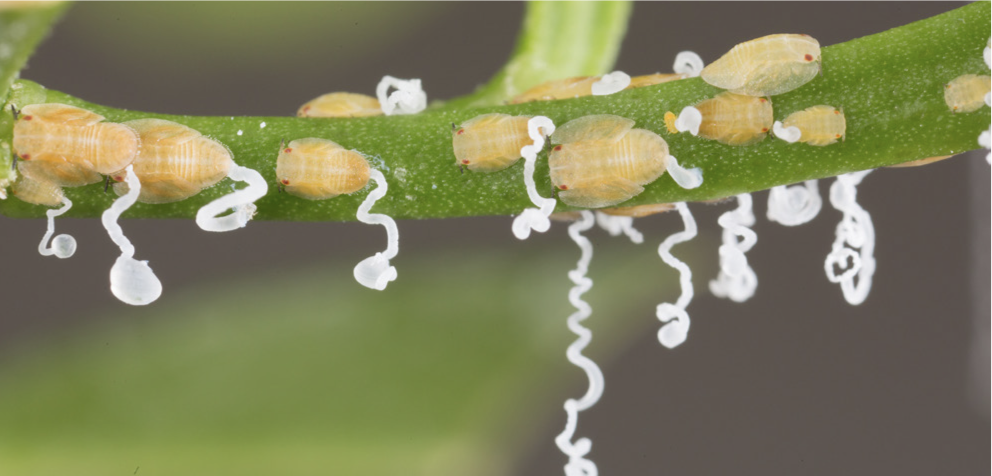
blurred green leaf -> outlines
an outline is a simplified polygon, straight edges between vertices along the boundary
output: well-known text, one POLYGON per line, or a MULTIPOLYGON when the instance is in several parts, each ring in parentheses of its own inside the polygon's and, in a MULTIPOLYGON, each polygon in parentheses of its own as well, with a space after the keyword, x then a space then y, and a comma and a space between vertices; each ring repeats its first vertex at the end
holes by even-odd
MULTIPOLYGON (((537 422, 563 418, 561 383, 583 379, 582 372, 566 363, 565 348, 574 338, 564 324, 572 310, 565 296, 571 283, 565 275, 579 256, 578 248, 566 247, 558 252, 521 255, 446 253, 401 263, 401 277, 384 293, 363 289, 351 279, 351 264, 275 273, 265 279, 197 290, 144 313, 129 309, 88 330, 27 342, 0 358, 0 453, 4 474, 23 476, 69 474, 74 476, 128 474, 140 465, 142 475, 427 475, 506 474, 518 450, 530 444, 537 422)), ((637 258, 654 252, 651 248, 622 245, 599 250, 590 270, 596 286, 586 295, 595 310, 589 323, 596 333, 589 351, 596 360, 617 351, 635 331, 655 332, 654 305, 677 296, 676 274, 658 260, 637 258)), ((689 256, 699 243, 678 248, 679 256, 689 256)), ((595 243, 610 239, 595 233, 595 243)))
MULTIPOLYGON (((38 44, 48 32, 50 27, 68 6, 66 2, 5 2, 0 7, 0 100, 5 102, 11 85, 17 77, 38 44)), ((12 152, 8 143, 4 140, 0 145, 0 198, 3 198, 3 190, 10 176, 12 152)), ((8 137, 11 133, 12 124, 0 122, 0 137, 8 137)))

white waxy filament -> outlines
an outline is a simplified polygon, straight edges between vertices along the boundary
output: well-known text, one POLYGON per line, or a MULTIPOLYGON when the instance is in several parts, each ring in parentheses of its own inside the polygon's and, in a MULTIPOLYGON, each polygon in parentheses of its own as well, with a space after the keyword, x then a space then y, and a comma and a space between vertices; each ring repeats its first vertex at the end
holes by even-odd
POLYGON ((427 97, 422 87, 421 79, 400 79, 387 75, 382 78, 376 88, 376 94, 382 110, 385 115, 396 115, 415 114, 425 110, 427 103, 427 97), (395 88, 393 92, 389 93, 390 88, 395 88))
POLYGON ((674 245, 688 241, 695 237, 697 233, 696 223, 688 207, 685 202, 678 202, 676 208, 680 214, 686 230, 670 235, 659 245, 658 252, 664 262, 680 272, 680 280, 681 294, 676 303, 663 303, 657 306, 656 315, 663 324, 658 333, 658 337, 661 344, 668 348, 673 348, 683 343, 686 339, 690 324, 690 320, 686 310, 694 295, 694 291, 691 279, 693 274, 687 264, 674 257, 671 253, 671 249, 674 245))
POLYGON ((757 236, 755 232, 749 228, 755 224, 755 218, 753 211, 752 198, 750 194, 741 194, 736 196, 738 203, 738 207, 721 215, 717 221, 723 229, 722 236, 723 243, 719 248, 719 256, 720 268, 717 278, 709 283, 710 290, 716 297, 727 298, 735 302, 743 302, 753 297, 757 284, 757 276, 749 264, 745 254, 756 244, 757 236))
POLYGON ((248 183, 245 188, 223 196, 205 205, 198 210, 196 217, 196 224, 205 231, 222 232, 243 228, 254 215, 256 211, 255 201, 265 196, 268 190, 268 185, 262 175, 250 168, 234 165, 228 175, 231 180, 248 183), (222 217, 217 216, 231 209, 234 212, 222 217))
POLYGON ((674 125, 679 132, 689 132, 694 136, 698 135, 700 124, 701 126, 702 116, 700 111, 694 107, 690 106, 683 109, 676 119, 674 125))
POLYGON ((596 222, 600 228, 608 232, 611 236, 616 237, 622 234, 626 235, 633 243, 638 244, 643 243, 643 235, 637 229, 633 227, 633 217, 612 215, 597 211, 595 214, 596 222))
POLYGON ((801 137, 801 131, 797 126, 784 127, 781 121, 775 121, 773 125, 773 133, 778 138, 789 143, 796 143, 801 137))
POLYGON ((550 217, 557 203, 555 199, 542 197, 537 191, 534 177, 537 154, 543 149, 545 142, 545 136, 549 136, 555 132, 555 126, 551 120, 544 116, 535 116, 528 121, 528 133, 534 144, 523 146, 520 153, 525 160, 524 173, 524 179, 528 195, 533 204, 540 208, 528 208, 515 218, 512 225, 512 230, 517 239, 526 240, 530 235, 531 231, 546 232, 550 227, 550 217))
MULTIPOLYGON (((990 129, 981 133, 978 139, 978 143, 986 149, 990 149, 990 136, 992 136, 992 126, 990 129)), ((987 162, 992 163, 992 153, 987 154, 987 162)))
POLYGON ((983 57, 986 64, 991 68, 992 68, 992 50, 988 45, 983 51, 983 57))
POLYGON ((592 95, 597 96, 601 96, 610 95, 622 91, 630 85, 631 81, 631 77, 627 74, 621 71, 615 71, 601 77, 600 80, 591 85, 592 95))
POLYGON ((673 66, 673 71, 676 73, 682 74, 688 77, 698 77, 704 68, 704 63, 699 55, 691 51, 683 51, 677 54, 673 66))
POLYGON ((835 208, 843 213, 843 217, 836 229, 836 237, 831 250, 825 261, 825 270, 829 281, 840 284, 845 298, 852 305, 861 304, 866 298, 870 290, 876 265, 873 254, 875 243, 874 229, 870 215, 857 202, 857 186, 871 170, 867 170, 840 175, 832 185, 830 191, 830 202, 835 208))
POLYGON ((676 157, 668 155, 665 159, 666 170, 675 182, 681 187, 687 189, 691 189, 699 187, 703 182, 703 178, 701 168, 696 168, 686 169, 679 164, 676 157))
POLYGON ((376 169, 371 169, 370 178, 376 183, 377 187, 371 191, 359 207, 356 215, 359 221, 369 224, 377 224, 385 227, 387 234, 387 249, 383 252, 379 252, 357 264, 354 269, 354 277, 361 284, 369 288, 377 290, 384 290, 390 282, 397 278, 397 269, 390 264, 390 260, 398 254, 398 229, 395 221, 387 215, 369 213, 375 202, 387 195, 388 185, 382 172, 376 169))
POLYGON ((797 226, 809 222, 818 214, 822 207, 822 199, 820 195, 817 180, 808 180, 803 185, 785 186, 776 186, 770 190, 767 209, 767 218, 771 221, 787 226, 797 226))
POLYGON ((568 233, 581 250, 581 255, 576 268, 568 273, 570 280, 575 284, 568 293, 569 300, 576 310, 568 319, 567 326, 579 337, 566 349, 567 360, 585 371, 589 382, 589 389, 580 399, 568 399, 564 405, 567 416, 566 427, 555 439, 557 446, 569 459, 564 468, 566 476, 596 476, 598 472, 596 465, 590 460, 585 458, 591 449, 592 441, 588 438, 581 438, 574 442, 571 441, 576 432, 578 413, 588 409, 598 402, 602 394, 605 382, 602 372, 595 362, 582 354, 583 349, 591 342, 592 332, 581 323, 591 315, 592 308, 580 297, 592 287, 593 281, 586 276, 593 253, 592 243, 581 233, 590 229, 594 224, 593 212, 581 211, 581 218, 569 226, 568 233))
POLYGON ((54 224, 55 218, 65 213, 71 209, 73 203, 67 198, 63 196, 62 201, 63 206, 56 210, 49 210, 46 212, 48 220, 46 233, 43 237, 38 248, 40 254, 44 256, 55 256, 59 258, 67 258, 72 257, 77 247, 77 242, 73 236, 66 234, 61 234, 54 237, 50 246, 47 245, 54 232, 54 224))
POLYGON ((133 171, 133 165, 126 167, 125 182, 128 187, 128 192, 114 201, 109 209, 102 214, 102 223, 112 240, 120 248, 121 253, 112 268, 110 274, 111 291, 122 302, 133 305, 146 305, 158 299, 162 292, 162 284, 145 261, 138 261, 133 258, 135 249, 117 222, 122 213, 131 207, 137 200, 140 193, 141 185, 137 176, 133 171))

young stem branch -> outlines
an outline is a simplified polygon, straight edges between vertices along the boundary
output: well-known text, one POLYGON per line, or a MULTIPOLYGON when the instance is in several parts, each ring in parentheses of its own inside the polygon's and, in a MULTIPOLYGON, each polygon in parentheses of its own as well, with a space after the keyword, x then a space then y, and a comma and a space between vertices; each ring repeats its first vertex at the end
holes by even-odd
MULTIPOLYGON (((549 116, 557 125, 589 114, 615 114, 635 120, 637 126, 661 134, 684 167, 700 167, 705 177, 701 187, 689 190, 679 187, 666 175, 646 187, 644 192, 623 205, 711 200, 803 181, 976 149, 978 133, 989 128, 989 107, 969 114, 952 114, 943 99, 944 84, 962 74, 989 74, 981 55, 989 36, 990 13, 987 2, 978 2, 919 22, 822 49, 823 75, 795 91, 773 98, 776 120, 813 105, 827 104, 844 110, 847 120, 847 140, 825 147, 792 144, 770 137, 755 145, 735 148, 686 134, 671 135, 664 126, 663 115, 717 95, 720 90, 694 78, 620 92, 615 95, 513 105, 462 107, 455 101, 416 115, 346 119, 317 119, 286 117, 207 117, 173 116, 116 109, 94 104, 22 80, 9 101, 20 108, 31 101, 69 104, 92 110, 115 122, 152 117, 183 123, 229 146, 238 164, 259 170, 273 185, 275 161, 281 141, 309 137, 326 138, 366 154, 373 166, 384 172, 389 184, 390 195, 377 202, 375 211, 399 218, 434 218, 515 214, 531 205, 524 187, 522 162, 500 173, 461 173, 452 152, 451 126, 487 112, 549 116)), ((323 201, 309 201, 274 191, 259 201, 256 219, 306 221, 352 220, 367 191, 323 201)), ((230 191, 227 181, 179 203, 155 205, 138 204, 127 214, 133 218, 192 218, 200 206, 230 191)), ((97 184, 65 191, 75 205, 68 216, 97 217, 116 197, 97 184)), ((0 202, 0 212, 11 217, 43 217, 45 209, 12 199, 0 202)), ((537 187, 552 192, 544 153, 537 163, 537 187)), ((0 142, 10 142, 10 114, 9 105, 0 115, 0 142)))

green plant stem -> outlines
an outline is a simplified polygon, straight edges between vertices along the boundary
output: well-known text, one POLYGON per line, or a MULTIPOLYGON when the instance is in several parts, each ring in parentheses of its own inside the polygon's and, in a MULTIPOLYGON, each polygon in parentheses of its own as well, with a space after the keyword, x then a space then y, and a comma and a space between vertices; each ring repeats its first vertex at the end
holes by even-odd
POLYGON ((532 87, 547 81, 569 77, 598 75, 608 72, 615 62, 626 28, 631 9, 631 2, 557 2, 535 1, 529 2, 515 50, 507 64, 486 84, 470 95, 443 103, 445 109, 455 109, 499 105, 532 87))
MULTIPOLYGON (((153 116, 185 124, 228 145, 239 164, 257 169, 273 184, 270 193, 259 201, 256 219, 305 221, 352 220, 365 191, 324 201, 309 201, 275 191, 275 161, 281 141, 307 137, 327 138, 368 155, 372 164, 383 171, 389 183, 389 192, 373 209, 397 218, 432 218, 514 214, 531 205, 524 188, 521 163, 499 173, 461 173, 455 163, 451 142, 451 125, 488 112, 549 116, 557 125, 589 114, 614 114, 634 119, 638 127, 659 133, 669 144, 672 153, 685 167, 701 167, 705 181, 699 189, 682 190, 666 174, 624 205, 710 200, 787 184, 976 149, 978 133, 990 125, 989 107, 970 114, 953 114, 943 101, 944 84, 962 74, 989 74, 981 55, 989 37, 990 11, 988 3, 982 1, 919 22, 822 49, 823 75, 796 90, 773 98, 776 120, 813 105, 826 104, 843 109, 847 119, 846 141, 824 147, 789 144, 771 137, 753 146, 733 147, 685 134, 668 134, 662 116, 718 94, 720 90, 694 78, 626 91, 610 96, 472 108, 444 106, 417 115, 350 119, 310 119, 283 117, 207 117, 173 116, 115 109, 92 104, 56 91, 46 91, 42 101, 74 105, 98 112, 114 123, 153 116)), ((149 218, 192 218, 199 207, 231 190, 225 182, 194 197, 174 204, 134 206, 125 216, 149 218)), ((68 216, 97 217, 117 197, 98 184, 67 190, 67 194, 76 204, 68 216)), ((15 200, 0 202, 0 212, 12 217, 41 217, 46 209, 15 200)), ((538 160, 536 178, 539 190, 552 193, 544 154, 538 160)), ((26 97, 35 85, 25 81, 19 91, 26 97)), ((560 202, 558 210, 572 210, 560 202)))

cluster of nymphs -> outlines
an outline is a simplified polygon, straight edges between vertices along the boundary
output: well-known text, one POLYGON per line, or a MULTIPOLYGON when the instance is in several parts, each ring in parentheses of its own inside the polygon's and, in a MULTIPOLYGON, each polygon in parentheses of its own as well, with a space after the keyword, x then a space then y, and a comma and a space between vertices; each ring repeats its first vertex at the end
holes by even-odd
MULTIPOLYGON (((156 204, 180 201, 195 195, 227 178, 248 184, 201 207, 196 215, 196 224, 205 231, 223 232, 243 228, 257 211, 254 203, 268 193, 268 184, 258 171, 235 164, 232 152, 225 145, 185 125, 161 119, 141 119, 116 124, 91 111, 65 104, 47 103, 11 107, 15 119, 13 138, 16 179, 10 187, 11 195, 29 203, 60 208, 48 211, 48 230, 39 246, 40 254, 67 258, 75 254, 76 240, 70 235, 54 235, 54 218, 70 210, 72 203, 63 192, 64 187, 77 187, 107 180, 119 197, 101 217, 112 240, 120 247, 122 253, 110 271, 111 292, 123 302, 137 306, 151 303, 161 295, 162 285, 146 262, 133 259, 135 250, 116 220, 136 202, 156 204)), ((357 211, 358 220, 387 228, 388 249, 359 263, 353 271, 357 281, 370 288, 381 290, 398 275, 389 262, 398 252, 398 234, 395 222, 389 216, 368 213, 375 202, 386 194, 387 186, 383 173, 370 167, 364 155, 323 138, 300 138, 281 144, 275 168, 281 190, 308 200, 323 200, 365 189, 371 179, 378 183, 357 211)), ((299 108, 301 117, 349 117, 378 114, 413 114, 426 108, 426 97, 418 80, 400 80, 386 75, 378 86, 379 99, 341 92, 322 96, 299 108)))
MULTIPOLYGON (((591 315, 591 307, 580 298, 593 284, 585 275, 592 255, 592 244, 581 234, 597 224, 614 236, 624 233, 637 244, 644 238, 632 225, 633 218, 677 209, 685 229, 664 239, 657 251, 665 263, 679 271, 681 294, 675 303, 661 303, 655 312, 662 325, 657 336, 661 344, 672 349, 686 340, 690 322, 686 309, 694 295, 689 266, 671 255, 671 247, 696 237, 696 223, 686 203, 623 207, 616 206, 639 194, 667 171, 677 185, 689 189, 702 185, 703 170, 683 168, 671 154, 667 142, 655 132, 636 128, 634 120, 614 115, 594 115, 577 118, 557 127, 548 117, 485 114, 453 127, 453 147, 458 165, 474 172, 498 172, 524 158, 524 184, 535 208, 527 208, 513 221, 512 232, 520 239, 527 239, 532 231, 546 232, 553 219, 574 221, 567 231, 583 252, 576 268, 568 276, 575 284, 568 297, 577 310, 568 320, 568 326, 579 338, 567 349, 568 360, 586 372, 590 386, 583 398, 566 400, 567 425, 555 442, 569 458, 564 470, 568 476, 596 476, 596 465, 586 457, 592 446, 588 437, 572 442, 577 424, 577 413, 594 405, 603 391, 603 374, 594 362, 580 353, 591 341, 591 332, 580 323, 591 315), (537 155, 545 149, 546 138, 552 143, 547 154, 551 180, 561 201, 573 207, 600 209, 594 212, 553 213, 558 200, 539 195, 534 178, 537 155)), ((681 52, 675 61, 675 73, 633 77, 619 71, 598 77, 571 78, 542 84, 512 99, 512 103, 612 94, 627 89, 697 76, 726 91, 675 113, 665 113, 665 126, 670 134, 686 133, 732 146, 744 146, 762 141, 770 134, 789 143, 801 142, 811 146, 831 146, 846 137, 846 120, 843 110, 833 105, 811 105, 776 122, 770 97, 793 91, 814 79, 821 71, 820 43, 807 35, 778 34, 739 44, 706 68, 696 53, 681 52)), ((831 203, 844 214, 831 252, 824 263, 829 280, 839 283, 849 303, 860 304, 868 294, 874 269, 874 232, 869 214, 856 203, 856 186, 870 170, 841 175, 831 189, 831 203)), ((736 196, 738 207, 718 218, 724 230, 718 277, 709 283, 712 294, 742 303, 754 295, 758 280, 744 255, 758 240, 751 227, 755 221, 750 193, 736 196)), ((793 227, 812 220, 823 205, 816 180, 801 185, 774 187, 769 196, 768 219, 793 227)), ((955 102, 974 101, 977 90, 951 94, 955 102)), ((955 106, 947 99, 954 112, 968 112, 972 104, 955 106)), ((990 89, 984 77, 984 92, 990 89)))

